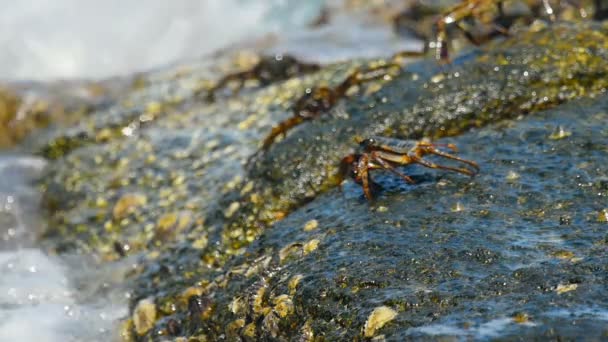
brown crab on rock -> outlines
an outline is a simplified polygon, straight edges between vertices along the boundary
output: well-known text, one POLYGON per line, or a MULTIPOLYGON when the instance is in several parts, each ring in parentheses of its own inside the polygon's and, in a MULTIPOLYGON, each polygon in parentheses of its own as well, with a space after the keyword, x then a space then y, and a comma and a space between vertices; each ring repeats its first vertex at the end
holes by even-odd
POLYGON ((397 166, 403 166, 416 163, 429 168, 449 170, 471 176, 478 173, 480 166, 476 163, 439 150, 437 147, 445 147, 455 152, 458 148, 453 144, 436 144, 426 141, 404 140, 376 136, 364 139, 358 138, 358 143, 364 152, 351 154, 342 159, 341 164, 342 174, 345 175, 349 169, 356 182, 362 184, 365 196, 368 200, 372 199, 370 170, 381 169, 387 170, 402 178, 407 182, 413 184, 414 180, 396 169, 397 166), (431 154, 458 161, 467 165, 469 167, 456 167, 437 164, 424 159, 423 156, 431 154))

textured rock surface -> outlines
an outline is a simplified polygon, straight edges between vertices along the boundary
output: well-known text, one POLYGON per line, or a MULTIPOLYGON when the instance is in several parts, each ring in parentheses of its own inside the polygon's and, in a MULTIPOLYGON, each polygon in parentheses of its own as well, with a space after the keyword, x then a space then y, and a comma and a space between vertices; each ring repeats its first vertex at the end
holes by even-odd
POLYGON ((285 80, 253 82, 233 95, 228 89, 210 102, 207 93, 219 76, 208 66, 191 66, 137 76, 122 94, 112 94, 107 102, 90 107, 75 125, 62 129, 48 129, 25 142, 26 148, 54 159, 43 182, 50 223, 43 240, 52 251, 76 250, 110 260, 141 252, 141 266, 128 278, 133 287, 132 311, 146 306, 145 328, 128 318, 122 328, 134 338, 161 339, 163 335, 197 336, 202 340, 231 339, 350 339, 382 334, 393 340, 441 335, 482 337, 520 335, 574 337, 583 333, 605 337, 606 237, 602 212, 606 207, 607 117, 608 27, 599 23, 559 24, 524 33, 463 56, 447 67, 429 61, 416 64, 387 80, 372 82, 352 91, 327 115, 299 126, 267 150, 252 157, 272 125, 291 116, 290 107, 310 86, 339 83, 358 66, 383 61, 353 61, 285 80), (380 171, 373 175, 382 187, 374 204, 364 201, 360 187, 349 181, 339 190, 338 164, 342 157, 354 150, 356 136, 382 135, 408 139, 427 137, 457 143, 462 156, 479 162, 483 172, 474 179, 415 168, 407 169, 418 182, 410 186, 380 171))

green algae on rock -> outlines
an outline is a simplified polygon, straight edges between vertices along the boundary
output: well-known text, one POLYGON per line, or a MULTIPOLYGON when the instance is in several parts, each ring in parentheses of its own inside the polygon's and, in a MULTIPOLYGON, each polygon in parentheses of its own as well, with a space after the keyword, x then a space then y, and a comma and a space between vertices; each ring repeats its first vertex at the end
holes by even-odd
POLYGON ((10 87, 0 87, 0 149, 12 148, 17 144, 25 137, 37 129, 45 127, 51 123, 69 122, 69 116, 68 111, 75 114, 71 116, 81 116, 86 109, 86 105, 78 100, 65 96, 60 99, 53 99, 46 96, 34 95, 31 89, 27 92, 8 86, 10 87), (81 102, 77 104, 73 102, 81 102))
POLYGON ((512 118, 553 106, 573 98, 600 93, 606 88, 605 76, 607 55, 606 29, 573 32, 570 23, 537 32, 525 33, 505 42, 487 47, 488 53, 478 56, 475 62, 453 67, 428 79, 413 81, 409 73, 405 73, 369 98, 359 101, 346 101, 343 109, 348 119, 338 116, 312 122, 279 143, 253 165, 250 171, 251 177, 259 179, 258 183, 268 182, 274 186, 259 186, 272 190, 278 209, 288 211, 291 206, 296 206, 328 187, 336 186, 334 176, 338 167, 337 162, 351 150, 356 136, 384 135, 407 139, 437 138, 459 134, 473 127, 478 127, 503 119, 512 118))
MULTIPOLYGON (((239 187, 239 196, 245 196, 252 190, 252 184, 241 184, 245 174, 242 165, 251 154, 263 130, 271 125, 270 116, 285 113, 288 104, 294 101, 301 90, 334 74, 346 74, 352 65, 334 67, 320 75, 290 80, 279 86, 271 86, 255 94, 243 94, 241 98, 210 103, 193 99, 182 100, 179 105, 170 105, 171 112, 164 112, 152 122, 134 128, 129 135, 108 133, 102 141, 93 137, 106 131, 106 124, 113 131, 122 131, 131 127, 130 112, 122 114, 123 104, 104 109, 72 129, 53 132, 48 144, 40 147, 43 152, 53 148, 62 159, 50 166, 45 184, 47 205, 54 211, 50 227, 46 234, 47 239, 57 238, 54 248, 63 251, 77 247, 82 250, 98 253, 112 259, 120 256, 125 251, 116 251, 115 246, 126 246, 131 253, 158 242, 155 224, 166 213, 188 211, 194 213, 190 228, 185 229, 189 240, 201 241, 201 235, 222 233, 214 228, 212 209, 220 213, 220 217, 231 216, 230 196, 217 196, 239 187), (120 205, 120 199, 129 194, 139 193, 141 189, 155 190, 144 194, 147 205, 127 212, 125 216, 117 217, 113 209, 120 205), (82 146, 74 150, 61 148, 56 151, 57 143, 66 139, 82 146), (222 197, 227 203, 217 204, 217 197, 222 197), (116 123, 111 116, 120 116, 116 123)), ((146 97, 143 88, 137 91, 142 101, 154 97, 161 85, 157 85, 146 97)), ((173 242, 174 238, 163 234, 168 242, 173 242)), ((177 82, 171 78, 170 84, 177 82)))
MULTIPOLYGON (((55 128, 49 131, 64 131, 89 117, 89 113, 97 113, 105 107, 115 106, 117 100, 125 91, 133 88, 134 78, 118 78, 101 81, 84 81, 80 80, 64 81, 58 81, 47 83, 25 82, 16 82, 5 84, 0 87, 0 148, 21 148, 27 150, 32 150, 30 146, 24 146, 23 141, 27 136, 27 144, 37 146, 37 140, 39 144, 51 144, 51 138, 45 134, 37 139, 37 135, 42 133, 44 128, 51 126, 55 128)), ((48 157, 54 157, 53 153, 44 155, 48 157)))
MULTIPOLYGON (((384 210, 370 212, 368 204, 359 200, 359 188, 338 195, 339 161, 354 150, 356 136, 383 135, 405 139, 442 138, 556 106, 576 98, 600 96, 608 84, 608 26, 596 23, 560 23, 535 31, 524 32, 464 56, 448 67, 429 61, 405 67, 401 74, 357 90, 361 96, 346 96, 327 115, 302 124, 247 163, 274 123, 291 116, 291 107, 307 89, 322 83, 337 85, 360 66, 383 61, 356 61, 324 67, 319 71, 211 103, 191 98, 197 87, 187 87, 189 75, 142 85, 127 105, 123 102, 93 113, 72 130, 57 130, 40 150, 53 150, 55 159, 43 184, 47 205, 52 209, 46 243, 58 252, 73 249, 115 259, 130 253, 144 252, 143 265, 133 273, 133 306, 142 300, 153 301, 155 324, 139 324, 135 335, 156 340, 168 335, 197 336, 203 341, 223 337, 250 339, 287 339, 296 335, 308 339, 364 338, 365 323, 374 308, 386 306, 400 314, 378 331, 397 338, 424 334, 408 328, 422 327, 437 319, 464 324, 457 316, 467 317, 466 310, 484 314, 477 306, 509 307, 518 300, 532 300, 524 292, 539 288, 542 295, 555 296, 558 284, 585 282, 592 285, 561 294, 559 300, 575 304, 582 289, 601 303, 595 290, 600 271, 590 259, 549 270, 543 267, 511 272, 505 264, 513 252, 517 263, 527 263, 515 244, 497 244, 499 222, 508 218, 494 212, 495 201, 484 199, 489 188, 447 180, 437 191, 421 189, 414 194, 393 189, 384 210), (439 215, 421 215, 440 203, 447 209, 439 215), (63 138, 76 143, 69 148, 56 148, 63 138), (460 211, 450 211, 454 203, 465 203, 460 211), (492 234, 479 229, 490 221, 492 234), (462 290, 468 286, 480 286, 478 292, 462 290), (147 113, 155 113, 152 120, 140 120, 147 113), (314 218, 316 228, 304 228, 314 218), (475 243, 482 236, 485 244, 475 243)), ((488 165, 492 154, 489 129, 482 147, 473 138, 457 143, 475 161, 481 154, 488 165)), ((538 199, 530 198, 522 212, 510 213, 520 220, 539 220, 551 210, 538 211, 538 199)), ((520 309, 540 320, 538 309, 527 307, 520 309)), ((596 154, 605 153, 594 143, 588 148, 596 154)), ((556 147, 570 139, 547 140, 556 147)), ((529 170, 517 170, 521 183, 529 170)), ((587 243, 584 237, 575 237, 577 243, 587 243)), ((495 165, 486 173, 502 170, 495 165)), ((578 149, 569 146, 579 159, 578 149)))
MULTIPOLYGON (((603 164, 608 156, 605 146, 606 134, 597 123, 608 119, 608 97, 604 94, 596 100, 576 102, 506 126, 495 125, 460 136, 456 139, 465 155, 476 155, 479 162, 490 170, 472 181, 455 176, 444 177, 439 183, 437 176, 416 172, 417 186, 404 188, 400 181, 387 175, 378 179, 385 190, 376 205, 387 207, 381 214, 371 209, 356 187, 329 192, 296 210, 250 245, 245 254, 226 263, 222 272, 199 271, 199 277, 177 288, 172 287, 166 273, 149 268, 138 281, 136 296, 143 298, 154 293, 159 303, 171 302, 178 309, 168 312, 168 317, 183 324, 184 334, 211 340, 223 335, 250 340, 278 340, 302 337, 330 340, 361 339, 372 332, 365 327, 375 308, 385 306, 397 313, 392 322, 373 332, 390 340, 433 339, 444 336, 477 338, 526 336, 575 338, 583 333, 600 338, 604 329, 606 271, 605 224, 596 220, 597 209, 605 205, 606 193, 597 195, 602 186, 593 180, 608 179, 603 164), (180 303, 193 295, 203 296, 216 307, 213 315, 192 325, 189 306, 180 303), (557 140, 547 139, 555 124, 567 125, 573 133, 570 139, 557 140), (504 182, 501 178, 515 167, 522 173, 519 184, 504 182), (158 288, 143 285, 152 279, 167 291, 181 291, 167 297, 158 295, 158 288), (554 259, 564 248, 575 251, 576 258, 554 259), (456 200, 467 204, 464 210, 455 212, 450 209, 456 200), (301 229, 315 217, 317 228, 313 230, 301 229), (571 314, 583 325, 565 324, 571 314), (304 254, 304 247, 312 240, 316 249, 304 254), (559 223, 564 214, 572 217, 569 225, 559 223)), ((181 252, 180 257, 173 256, 157 261, 166 268, 179 266, 187 253, 181 252)), ((155 329, 162 334, 169 333, 164 322, 159 321, 155 329)))

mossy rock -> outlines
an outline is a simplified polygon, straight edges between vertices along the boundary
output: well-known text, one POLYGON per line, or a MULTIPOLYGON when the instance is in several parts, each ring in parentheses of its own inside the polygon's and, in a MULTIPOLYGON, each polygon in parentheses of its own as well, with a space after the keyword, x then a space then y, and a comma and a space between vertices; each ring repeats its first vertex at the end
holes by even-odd
POLYGON ((50 223, 43 242, 52 250, 92 253, 107 261, 141 252, 142 266, 131 275, 134 296, 131 308, 154 305, 154 320, 130 332, 135 339, 163 339, 166 335, 196 336, 200 339, 289 340, 296 336, 310 340, 364 339, 383 334, 393 340, 428 338, 444 335, 483 338, 485 324, 501 325, 500 336, 539 335, 574 337, 590 327, 600 338, 604 329, 589 303, 605 306, 604 223, 597 219, 605 195, 606 130, 599 122, 606 122, 606 88, 608 84, 608 26, 598 23, 559 23, 523 32, 460 56, 449 66, 431 60, 409 65, 390 79, 371 82, 351 91, 325 116, 301 124, 262 153, 257 148, 274 124, 291 116, 291 106, 309 87, 340 84, 352 71, 387 61, 354 61, 327 66, 319 71, 275 82, 210 102, 201 95, 197 70, 147 81, 119 102, 90 113, 74 127, 50 131, 28 146, 55 157, 43 182, 50 223), (339 160, 356 149, 355 138, 373 135, 449 141, 460 147, 460 154, 481 164, 482 172, 476 179, 413 168, 414 186, 380 173, 373 175, 381 187, 375 203, 366 202, 358 185, 347 181, 340 191, 339 160), (581 317, 581 326, 567 326, 553 304, 581 317), (541 112, 531 118, 515 119, 541 112))

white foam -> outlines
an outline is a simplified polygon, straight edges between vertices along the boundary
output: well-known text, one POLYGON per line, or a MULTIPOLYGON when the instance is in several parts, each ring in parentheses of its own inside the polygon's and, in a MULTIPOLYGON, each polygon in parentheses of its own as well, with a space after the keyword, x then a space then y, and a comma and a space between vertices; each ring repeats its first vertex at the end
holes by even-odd
POLYGON ((155 0, 116 0, 94 1, 68 0, 0 0, 0 49, 0 79, 35 80, 82 77, 104 77, 152 68, 180 59, 198 57, 241 40, 271 32, 295 30, 303 26, 315 16, 321 5, 321 0, 271 0, 257 1, 235 0, 183 0, 177 1, 155 0))
MULTIPOLYGON (((485 339, 497 337, 506 329, 510 326, 516 324, 512 318, 502 317, 503 318, 498 318, 473 326, 466 328, 445 324, 433 324, 409 329, 408 332, 411 334, 420 333, 431 336, 450 336, 471 337, 477 339, 485 339)), ((520 326, 535 326, 535 323, 527 322, 528 323, 518 324, 520 326)))
POLYGON ((113 275, 124 270, 128 264, 108 264, 103 267, 95 266, 85 258, 51 257, 34 247, 36 234, 39 229, 39 194, 33 181, 40 176, 46 164, 44 160, 33 156, 15 155, 2 155, 0 159, 0 341, 47 341, 51 342, 66 341, 106 341, 110 339, 117 320, 127 314, 126 296, 120 293, 120 287, 112 283, 113 275), (104 291, 100 291, 100 286, 104 286, 104 291))
POLYGON ((26 246, 30 246, 34 238, 41 227, 38 210, 40 194, 33 184, 34 179, 38 178, 46 165, 46 161, 39 157, 19 155, 0 155, 0 251, 9 249, 13 249, 26 246))
POLYGON ((600 320, 608 321, 608 309, 604 308, 594 307, 576 307, 574 308, 563 308, 554 310, 547 313, 547 316, 552 317, 577 318, 586 318, 584 317, 592 318, 600 320))
MULTIPOLYGON (((103 297, 98 300, 89 299, 80 303, 81 293, 73 288, 69 273, 76 271, 65 265, 62 259, 48 256, 37 249, 22 249, 17 251, 0 253, 0 319, 0 341, 81 341, 108 340, 116 320, 126 315, 126 297, 121 301, 113 301, 103 297)), ((90 281, 104 281, 99 277, 92 277, 90 281)))

